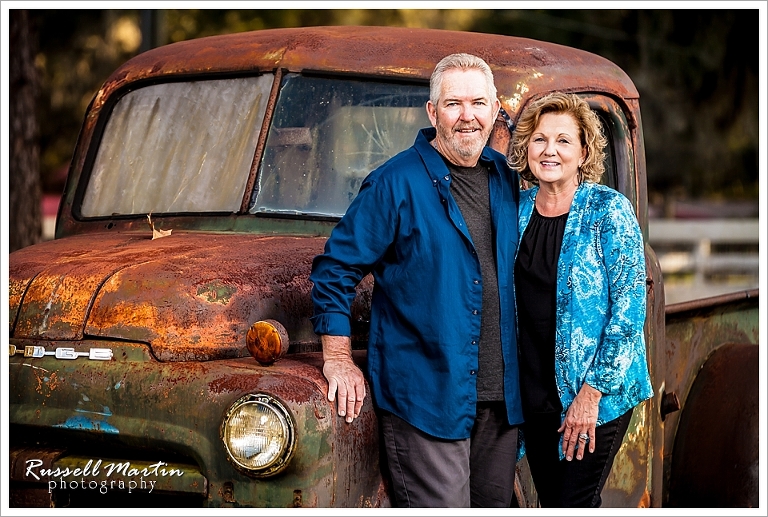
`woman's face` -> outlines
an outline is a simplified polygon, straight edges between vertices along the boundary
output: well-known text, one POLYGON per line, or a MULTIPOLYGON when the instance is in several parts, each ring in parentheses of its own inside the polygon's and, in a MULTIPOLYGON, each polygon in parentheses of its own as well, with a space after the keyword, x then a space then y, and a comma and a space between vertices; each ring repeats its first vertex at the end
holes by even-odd
POLYGON ((586 148, 581 146, 577 123, 573 116, 563 113, 546 113, 540 117, 538 125, 532 134, 528 146, 528 164, 533 174, 542 186, 563 187, 571 185, 578 185, 578 169, 586 157, 586 148))

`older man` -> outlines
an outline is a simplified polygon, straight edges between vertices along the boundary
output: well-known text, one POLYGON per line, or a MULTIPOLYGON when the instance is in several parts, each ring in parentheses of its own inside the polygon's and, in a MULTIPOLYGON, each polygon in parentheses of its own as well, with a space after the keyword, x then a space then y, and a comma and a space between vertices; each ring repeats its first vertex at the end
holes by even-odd
POLYGON ((358 195, 328 239, 324 253, 315 258, 312 271, 315 332, 321 336, 329 401, 337 400, 338 414, 350 422, 358 416, 366 392, 363 374, 351 359, 350 309, 358 282, 369 272, 374 276, 368 355, 369 379, 385 446, 396 507, 470 507, 509 506, 513 496, 518 424, 522 422, 519 388, 512 267, 518 238, 517 229, 518 179, 501 154, 486 146, 500 107, 490 68, 481 58, 466 54, 453 54, 439 61, 432 75, 427 110, 433 128, 421 129, 413 146, 388 161, 365 178, 358 195))

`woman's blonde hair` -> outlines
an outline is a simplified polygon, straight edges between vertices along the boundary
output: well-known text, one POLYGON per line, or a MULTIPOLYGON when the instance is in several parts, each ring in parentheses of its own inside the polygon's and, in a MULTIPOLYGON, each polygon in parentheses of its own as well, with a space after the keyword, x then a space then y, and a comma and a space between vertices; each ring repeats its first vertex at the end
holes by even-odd
POLYGON ((576 122, 582 147, 586 147, 587 151, 585 160, 579 169, 581 181, 599 182, 605 171, 604 163, 605 155, 604 149, 607 144, 607 140, 602 131, 602 125, 596 113, 592 110, 587 102, 576 95, 559 92, 554 92, 533 102, 521 115, 516 127, 510 144, 508 160, 510 166, 516 169, 521 177, 528 182, 538 184, 537 180, 530 169, 527 159, 529 141, 538 124, 541 116, 547 113, 568 114, 572 116, 576 122))

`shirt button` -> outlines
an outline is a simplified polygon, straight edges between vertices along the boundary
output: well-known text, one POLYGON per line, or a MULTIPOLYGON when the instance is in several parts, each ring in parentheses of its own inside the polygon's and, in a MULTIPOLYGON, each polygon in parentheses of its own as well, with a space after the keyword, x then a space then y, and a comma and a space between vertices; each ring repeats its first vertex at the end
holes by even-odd
POLYGON ((475 375, 476 373, 476 371, 475 370, 471 370, 470 373, 471 375, 475 375))
POLYGON ((472 282, 476 285, 480 283, 479 282, 478 280, 474 280, 474 282, 472 282))
POLYGON ((444 179, 446 181, 448 181, 450 178, 450 176, 445 176, 444 179))
POLYGON ((476 345, 477 343, 476 339, 475 341, 474 339, 471 343, 473 344, 471 345, 476 345))
POLYGON ((441 199, 441 203, 445 203, 447 201, 444 199, 445 198, 441 199))
POLYGON ((473 315, 477 315, 478 313, 478 311, 477 310, 473 310, 472 313, 473 315))

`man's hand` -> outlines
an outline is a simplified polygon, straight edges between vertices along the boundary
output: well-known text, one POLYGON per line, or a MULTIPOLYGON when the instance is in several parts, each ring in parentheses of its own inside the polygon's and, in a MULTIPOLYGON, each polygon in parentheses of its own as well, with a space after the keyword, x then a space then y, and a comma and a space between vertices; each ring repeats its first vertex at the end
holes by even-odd
POLYGON ((329 401, 334 402, 338 390, 338 400, 337 407, 339 416, 346 417, 346 422, 351 423, 359 414, 366 394, 364 377, 361 371, 353 361, 351 354, 351 339, 346 336, 337 336, 323 335, 321 338, 324 362, 323 373, 329 383, 327 396, 329 401))

